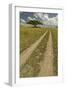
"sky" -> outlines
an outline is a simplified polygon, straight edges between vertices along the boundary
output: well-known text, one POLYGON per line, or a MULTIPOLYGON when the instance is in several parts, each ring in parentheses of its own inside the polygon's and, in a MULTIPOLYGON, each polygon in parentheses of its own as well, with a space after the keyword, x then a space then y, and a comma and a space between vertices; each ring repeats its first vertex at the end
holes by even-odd
POLYGON ((44 24, 42 25, 46 25, 57 26, 58 24, 58 14, 56 13, 49 13, 35 12, 20 12, 20 22, 24 24, 30 20, 37 20, 42 22, 44 24))

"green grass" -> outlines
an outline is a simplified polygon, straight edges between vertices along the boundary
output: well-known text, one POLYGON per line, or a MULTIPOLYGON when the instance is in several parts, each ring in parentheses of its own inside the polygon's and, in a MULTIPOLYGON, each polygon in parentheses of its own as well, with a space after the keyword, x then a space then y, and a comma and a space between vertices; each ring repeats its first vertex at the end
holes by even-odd
POLYGON ((45 33, 43 32, 45 32, 47 28, 36 28, 30 27, 20 26, 20 52, 22 52, 29 47, 31 47, 29 46, 35 42, 35 41, 39 39, 40 36, 43 36, 41 35, 45 33))
POLYGON ((58 75, 58 32, 57 28, 55 29, 53 29, 51 30, 52 34, 53 44, 53 48, 54 60, 53 64, 54 68, 53 67, 54 71, 54 75, 58 75))

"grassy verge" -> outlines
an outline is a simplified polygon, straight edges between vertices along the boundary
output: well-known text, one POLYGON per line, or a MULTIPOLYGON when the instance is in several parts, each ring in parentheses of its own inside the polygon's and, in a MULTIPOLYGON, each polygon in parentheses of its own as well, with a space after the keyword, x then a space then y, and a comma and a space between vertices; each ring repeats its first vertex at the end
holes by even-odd
POLYGON ((41 37, 43 33, 44 35, 44 31, 45 32, 47 28, 36 28, 30 27, 20 26, 20 52, 21 52, 28 48, 29 46, 30 48, 30 45, 34 43, 34 42, 40 38, 40 35, 41 37))
POLYGON ((53 42, 53 47, 54 59, 53 66, 54 66, 53 70, 54 68, 54 75, 58 75, 58 30, 56 29, 52 30, 51 29, 53 42))
MULTIPOLYGON (((49 31, 43 39, 38 46, 31 55, 30 57, 25 64, 21 66, 20 73, 20 77, 34 77, 38 76, 39 71, 40 73, 40 68, 41 68, 39 64, 42 59, 43 61, 43 57, 46 47, 49 35, 49 31)), ((45 29, 44 29, 45 31, 47 30, 45 29)), ((42 30, 43 30, 43 29, 42 28, 42 30)))

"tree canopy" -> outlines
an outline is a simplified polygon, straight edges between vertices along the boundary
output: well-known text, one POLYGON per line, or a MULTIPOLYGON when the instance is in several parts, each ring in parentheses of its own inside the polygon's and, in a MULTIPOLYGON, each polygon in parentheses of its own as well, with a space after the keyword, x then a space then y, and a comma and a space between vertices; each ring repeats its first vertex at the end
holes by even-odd
POLYGON ((27 22, 27 24, 31 24, 35 26, 33 27, 37 27, 37 25, 43 25, 42 22, 41 22, 37 20, 31 20, 27 22))

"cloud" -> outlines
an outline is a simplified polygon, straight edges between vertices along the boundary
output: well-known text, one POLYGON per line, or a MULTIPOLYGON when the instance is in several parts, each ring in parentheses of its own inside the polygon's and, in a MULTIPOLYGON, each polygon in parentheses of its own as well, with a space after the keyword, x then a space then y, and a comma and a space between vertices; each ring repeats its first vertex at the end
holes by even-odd
POLYGON ((36 20, 36 18, 28 17, 28 20, 36 20))
POLYGON ((56 15, 55 17, 49 18, 49 14, 41 13, 34 13, 34 17, 37 19, 38 19, 45 25, 53 25, 57 26, 58 24, 58 16, 56 15))
POLYGON ((41 20, 47 20, 48 18, 48 14, 38 13, 34 13, 34 17, 41 20))
POLYGON ((41 13, 34 13, 34 17, 37 18, 42 18, 43 14, 41 13))
POLYGON ((25 20, 21 18, 21 20, 20 18, 21 23, 26 23, 26 21, 25 20))
POLYGON ((45 18, 45 20, 48 20, 49 19, 48 14, 45 14, 44 13, 43 18, 45 18))
POLYGON ((51 25, 53 25, 57 26, 58 24, 58 16, 51 18, 49 18, 49 23, 50 21, 51 25))
POLYGON ((32 20, 32 18, 30 17, 28 17, 28 20, 32 20))

